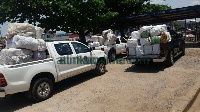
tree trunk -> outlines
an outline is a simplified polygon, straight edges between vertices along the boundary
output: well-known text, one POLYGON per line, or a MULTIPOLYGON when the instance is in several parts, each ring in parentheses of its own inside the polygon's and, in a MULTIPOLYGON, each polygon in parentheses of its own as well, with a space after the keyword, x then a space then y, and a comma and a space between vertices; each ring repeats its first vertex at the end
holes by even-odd
POLYGON ((80 31, 79 35, 80 37, 80 42, 81 42, 87 45, 88 43, 86 41, 85 36, 89 34, 90 32, 90 30, 86 31, 88 32, 80 31))
POLYGON ((120 26, 121 37, 125 37, 124 30, 122 26, 120 26))

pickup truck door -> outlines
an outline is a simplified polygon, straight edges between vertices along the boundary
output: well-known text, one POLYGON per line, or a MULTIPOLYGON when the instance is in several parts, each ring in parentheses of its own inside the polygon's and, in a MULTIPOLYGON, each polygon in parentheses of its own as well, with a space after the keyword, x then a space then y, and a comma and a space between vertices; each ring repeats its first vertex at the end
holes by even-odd
POLYGON ((172 41, 174 50, 174 54, 175 54, 179 51, 179 47, 181 43, 180 44, 180 39, 178 35, 175 31, 171 30, 170 32, 171 38, 172 36, 172 41))
POLYGON ((122 53, 125 53, 126 52, 127 42, 125 38, 124 37, 120 37, 120 43, 123 45, 122 49, 122 53))
POLYGON ((55 51, 53 55, 55 55, 56 59, 53 59, 57 61, 55 62, 57 67, 58 73, 58 80, 60 80, 73 76, 75 74, 76 74, 77 65, 76 61, 75 57, 76 59, 76 54, 74 53, 73 52, 71 47, 69 43, 55 43, 54 45, 53 43, 53 48, 55 48, 54 51, 55 51))
POLYGON ((78 57, 77 60, 77 64, 79 72, 84 72, 89 70, 90 69, 94 68, 95 67, 94 63, 92 67, 92 64, 90 60, 92 56, 92 52, 90 51, 89 47, 81 43, 73 42, 71 42, 71 43, 73 47, 75 52, 76 52, 76 56, 78 57))
POLYGON ((118 54, 123 53, 123 52, 125 49, 123 43, 121 43, 119 38, 117 38, 116 41, 116 54, 118 54))

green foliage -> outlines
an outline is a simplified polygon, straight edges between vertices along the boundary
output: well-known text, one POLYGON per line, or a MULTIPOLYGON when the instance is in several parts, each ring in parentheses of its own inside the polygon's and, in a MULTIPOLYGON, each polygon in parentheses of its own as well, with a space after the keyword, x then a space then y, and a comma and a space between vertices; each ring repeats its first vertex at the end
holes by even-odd
POLYGON ((176 21, 175 20, 174 24, 175 29, 177 32, 180 27, 180 24, 176 21))
POLYGON ((47 30, 51 29, 62 30, 68 32, 69 30, 73 31, 77 31, 80 35, 84 36, 85 31, 93 31, 99 33, 103 30, 108 28, 119 29, 121 26, 120 18, 126 16, 130 16, 148 12, 164 10, 170 8, 170 7, 162 5, 158 5, 150 4, 150 0, 88 0, 88 2, 83 2, 83 0, 0 0, 0 23, 4 23, 5 21, 18 22, 24 22, 26 19, 30 23, 34 24, 39 21, 39 25, 47 30))

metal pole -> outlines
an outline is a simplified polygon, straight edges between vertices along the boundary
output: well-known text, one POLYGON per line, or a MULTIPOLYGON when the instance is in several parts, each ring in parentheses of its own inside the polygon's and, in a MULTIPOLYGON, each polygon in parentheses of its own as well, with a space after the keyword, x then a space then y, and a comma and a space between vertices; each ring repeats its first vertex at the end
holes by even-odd
POLYGON ((187 30, 186 22, 186 18, 185 20, 185 39, 187 39, 186 36, 186 28, 187 30))
POLYGON ((196 42, 198 37, 197 36, 198 36, 197 33, 198 29, 197 31, 197 19, 195 18, 196 30, 196 35, 195 34, 196 40, 195 38, 196 42))

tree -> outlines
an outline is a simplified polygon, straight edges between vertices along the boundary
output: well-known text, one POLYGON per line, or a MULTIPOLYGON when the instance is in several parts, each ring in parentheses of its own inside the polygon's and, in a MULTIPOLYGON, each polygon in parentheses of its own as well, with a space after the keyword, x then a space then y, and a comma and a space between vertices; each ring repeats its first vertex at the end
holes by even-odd
MULTIPOLYGON (((118 13, 116 12, 110 12, 107 8, 106 10, 104 0, 88 0, 88 2, 84 2, 81 0, 34 0, 36 1, 28 0, 1 0, 0 5, 0 15, 1 13, 0 19, 1 24, 2 23, 6 21, 17 22, 24 22, 26 19, 30 23, 36 24, 34 23, 39 22, 39 25, 47 30, 52 29, 62 30, 68 32, 69 30, 78 33, 81 37, 85 37, 86 34, 90 31, 95 31, 100 30, 110 25, 109 20, 110 22, 115 18, 118 13)), ((85 38, 82 38, 82 41, 85 42, 85 38)))
POLYGON ((180 27, 180 25, 176 20, 174 23, 175 30, 178 31, 180 27))
POLYGON ((77 33, 80 35, 82 42, 85 42, 85 36, 88 32, 92 31, 98 33, 105 29, 111 28, 114 29, 121 29, 123 32, 123 25, 120 21, 120 18, 126 16, 130 16, 148 12, 162 9, 162 6, 158 5, 152 6, 149 2, 149 0, 88 0, 87 2, 83 2, 83 0, 33 0, 35 1, 29 0, 0 0, 0 23, 4 23, 5 21, 18 22, 23 22, 27 19, 29 23, 36 24, 34 23, 39 22, 39 26, 44 28, 47 30, 51 29, 62 30, 68 32, 69 30, 77 33))

